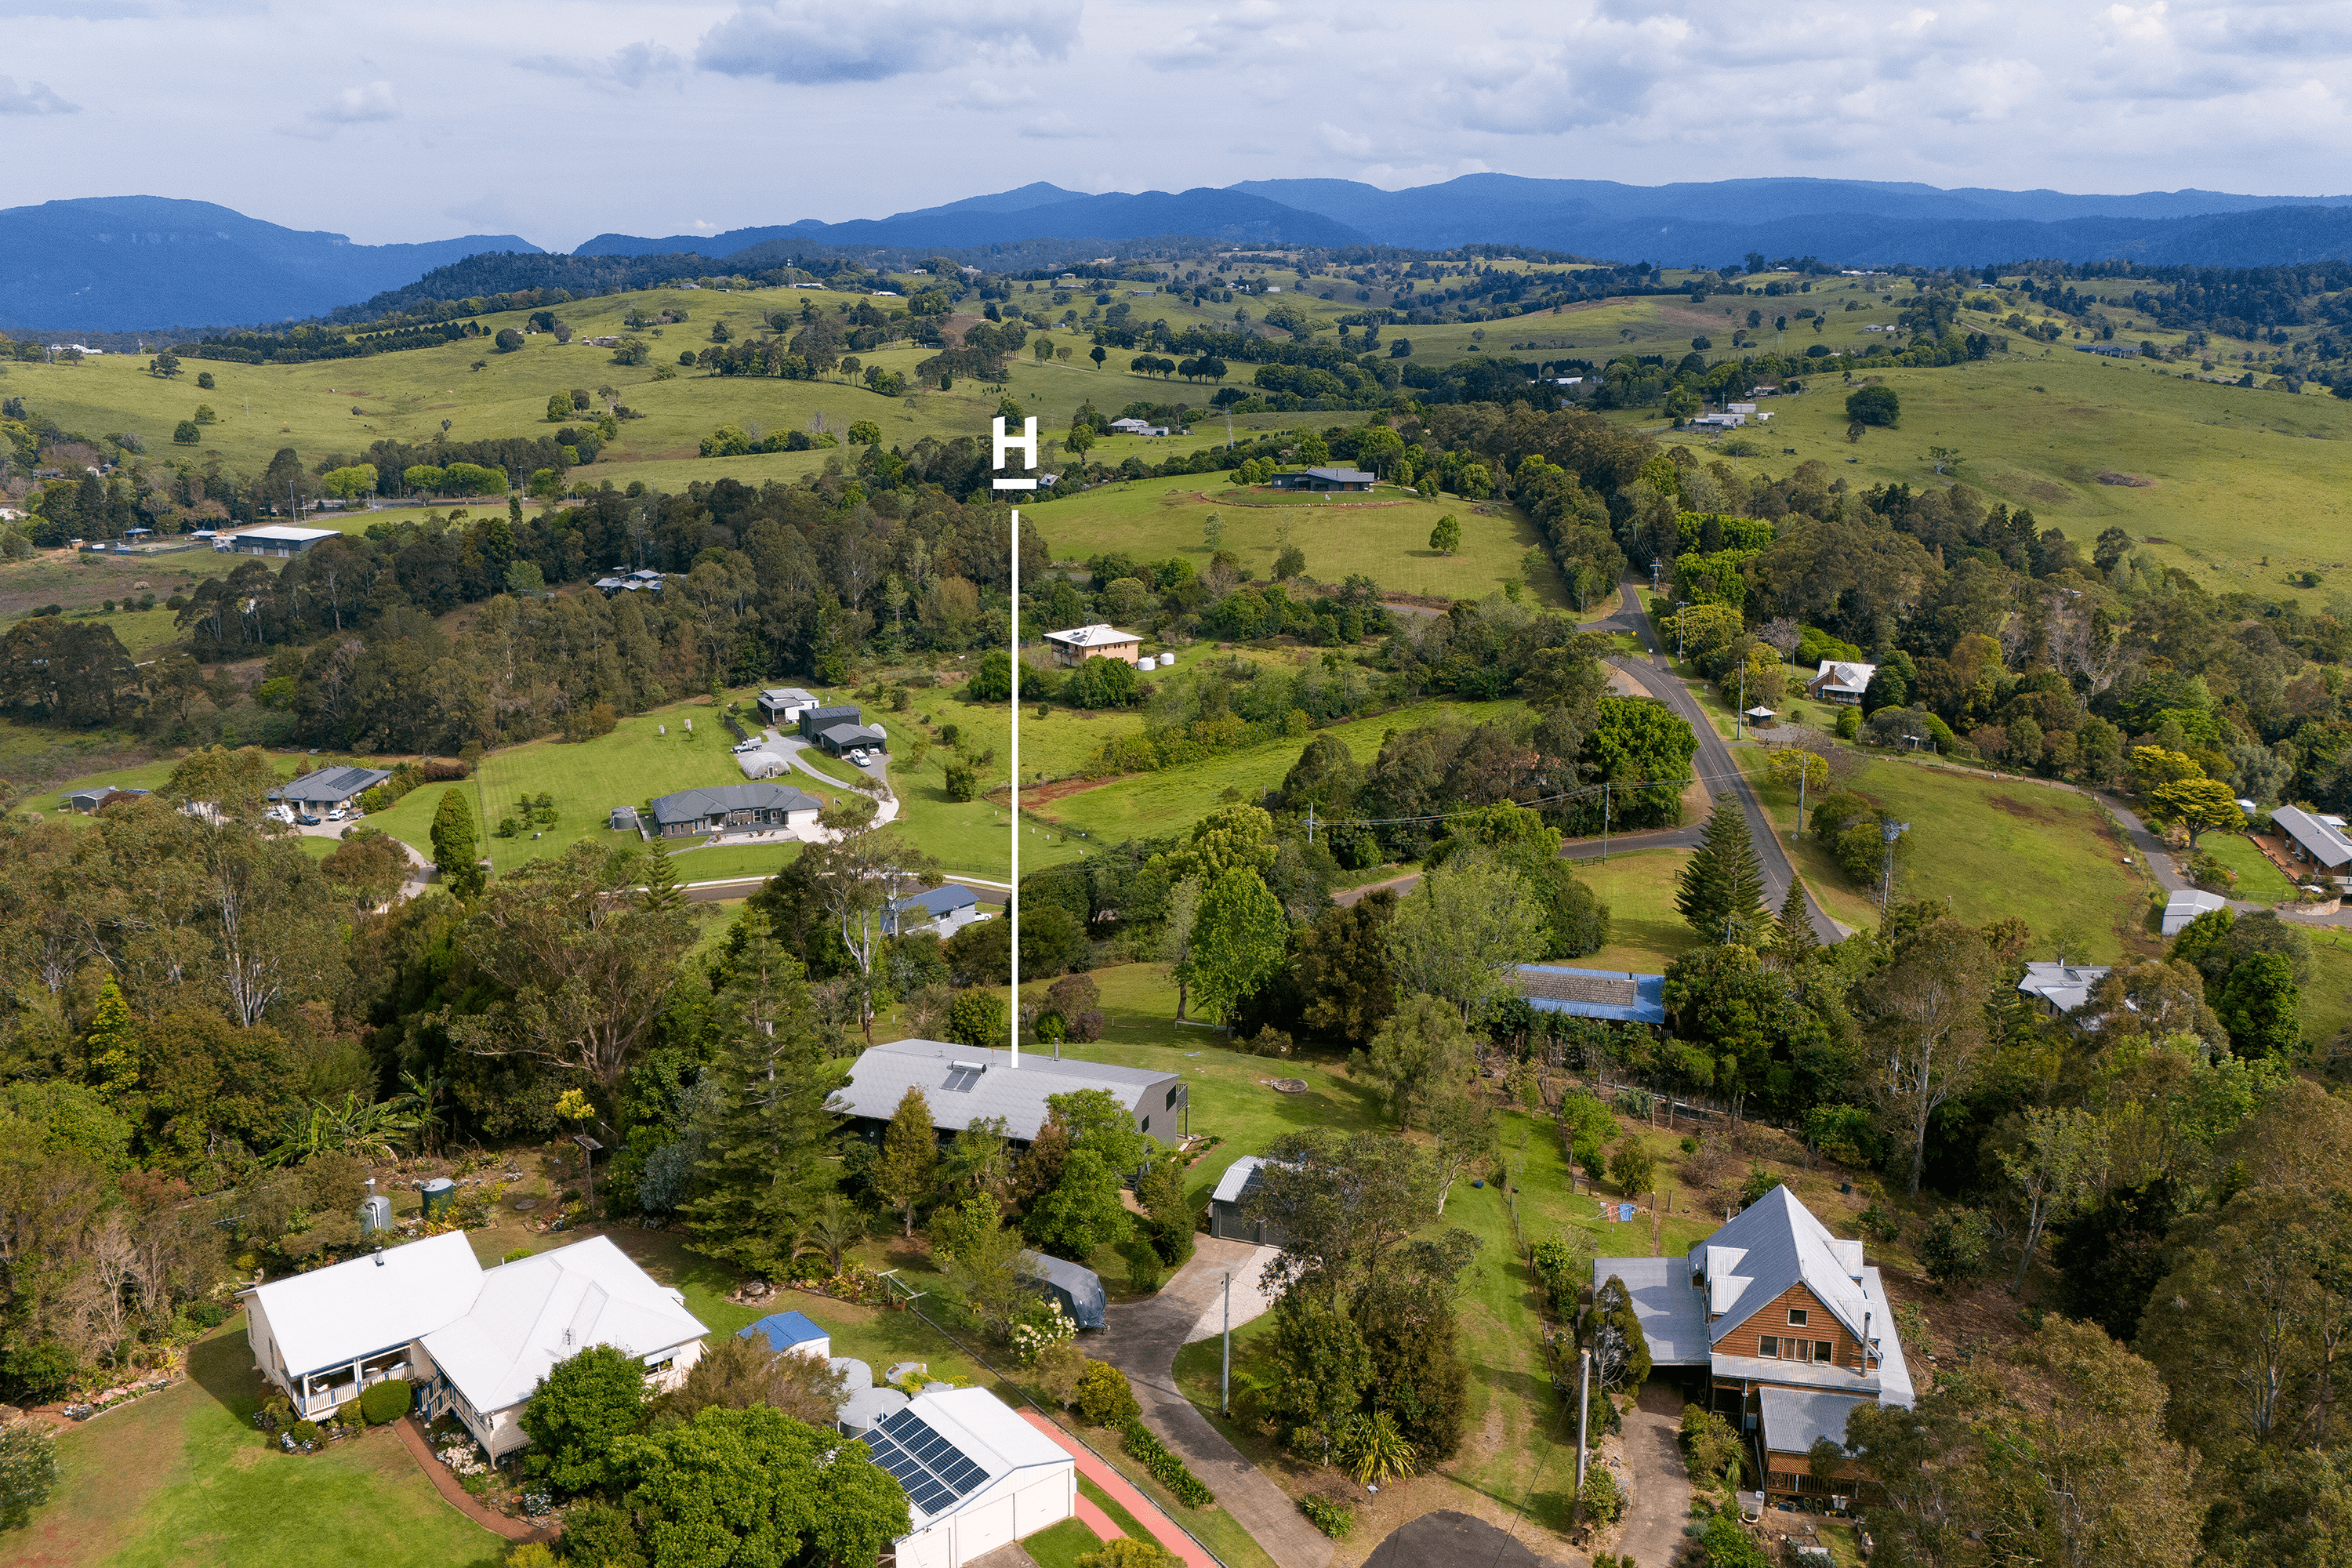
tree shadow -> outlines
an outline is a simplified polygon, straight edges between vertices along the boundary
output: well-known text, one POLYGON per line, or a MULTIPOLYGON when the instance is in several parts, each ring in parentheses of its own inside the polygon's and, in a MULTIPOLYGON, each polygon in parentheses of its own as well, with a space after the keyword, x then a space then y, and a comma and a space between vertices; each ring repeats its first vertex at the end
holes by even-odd
POLYGON ((252 1351, 246 1335, 242 1313, 215 1332, 190 1347, 187 1363, 190 1380, 247 1426, 262 1402, 261 1375, 254 1366, 252 1351))

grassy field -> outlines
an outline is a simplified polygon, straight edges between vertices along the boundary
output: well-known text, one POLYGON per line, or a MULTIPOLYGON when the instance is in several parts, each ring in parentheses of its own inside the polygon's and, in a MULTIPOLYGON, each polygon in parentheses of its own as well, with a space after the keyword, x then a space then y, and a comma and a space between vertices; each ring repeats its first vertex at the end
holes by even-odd
MULTIPOLYGON (((2069 949, 2097 963, 2150 952, 2155 942, 2145 931, 2147 884, 2130 847, 2098 805, 2072 791, 2019 779, 1988 779, 1943 769, 1874 758, 1862 765, 1850 785, 1911 825, 1907 851, 1897 866, 1898 897, 1947 902, 1959 919, 1979 924, 2011 915, 2026 921, 2036 935, 2029 957, 2051 957, 2054 938, 2070 934, 2069 949)), ((1858 889, 1811 837, 1788 838, 1795 816, 1795 790, 1762 780, 1762 753, 1743 748, 1735 754, 1757 780, 1759 792, 1808 887, 1827 913, 1852 928, 1876 925, 1876 888, 1858 889)))
MULTIPOLYGON (((1249 799, 1277 784, 1297 762, 1307 739, 1279 741, 1162 772, 1127 775, 1035 804, 1024 803, 1025 814, 1046 825, 1057 825, 1087 838, 1111 843, 1129 837, 1149 837, 1177 832, 1222 802, 1229 790, 1249 799)), ((1515 701, 1470 704, 1427 702, 1330 726, 1319 732, 1342 740, 1360 761, 1375 757, 1387 732, 1432 723, 1448 715, 1468 724, 1508 717, 1522 706, 1515 701)))
POLYGON ((1577 861, 1573 870, 1612 910, 1611 942, 1602 951, 1568 961, 1580 967, 1658 973, 1677 956, 1699 944, 1697 936, 1685 923, 1674 905, 1677 879, 1690 854, 1680 849, 1655 849, 1625 854, 1612 853, 1605 864, 1598 860, 1577 861))
MULTIPOLYGON (((1283 527, 1306 556, 1308 574, 1328 583, 1362 573, 1390 593, 1478 598, 1522 577, 1521 556, 1540 542, 1533 525, 1513 508, 1481 508, 1457 498, 1417 500, 1385 486, 1364 497, 1276 503, 1271 489, 1229 490, 1219 474, 1116 484, 1024 510, 1057 559, 1081 560, 1108 552, 1125 552, 1143 561, 1183 555, 1204 567, 1211 553, 1203 525, 1214 514, 1223 525, 1223 545, 1262 578, 1270 578, 1283 527), (1444 514, 1456 517, 1465 536, 1458 553, 1444 556, 1428 547, 1432 527, 1444 514)), ((1557 573, 1547 573, 1534 586, 1546 604, 1564 605, 1557 573)), ((1327 415, 1296 416, 1320 426, 1327 415)))
POLYGON ((57 1442, 61 1480, 57 1494, 24 1531, 0 1535, 0 1563, 9 1568, 173 1568, 188 1563, 366 1563, 397 1568, 488 1568, 499 1561, 507 1542, 463 1517, 442 1500, 391 1429, 380 1429, 305 1457, 270 1451, 252 1425, 257 1384, 241 1320, 234 1320, 190 1351, 190 1380, 64 1433, 57 1442))
POLYGON ((2207 833, 2200 838, 2199 847, 2236 875, 2237 880, 2229 892, 2232 898, 2273 903, 2293 900, 2296 896, 2294 886, 2245 836, 2232 833, 2207 833))

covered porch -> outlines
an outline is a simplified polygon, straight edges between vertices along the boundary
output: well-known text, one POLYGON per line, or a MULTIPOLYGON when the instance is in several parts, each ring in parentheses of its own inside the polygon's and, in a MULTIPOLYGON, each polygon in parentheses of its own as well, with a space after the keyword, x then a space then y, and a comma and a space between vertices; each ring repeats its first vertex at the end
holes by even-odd
POLYGON ((406 1377, 411 1370, 412 1346, 404 1343, 373 1352, 348 1363, 317 1370, 302 1374, 287 1393, 299 1415, 315 1421, 358 1397, 363 1389, 377 1383, 406 1377))

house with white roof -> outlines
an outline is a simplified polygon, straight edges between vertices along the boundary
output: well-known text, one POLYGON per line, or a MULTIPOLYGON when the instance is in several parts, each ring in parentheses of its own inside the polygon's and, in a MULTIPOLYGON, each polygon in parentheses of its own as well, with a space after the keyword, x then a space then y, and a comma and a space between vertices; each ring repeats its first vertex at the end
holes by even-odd
MULTIPOLYGON (((1785 1404, 1780 1390, 1815 1397, 1804 1405, 1812 1423, 1843 1437, 1845 1416, 1862 1404, 1913 1405, 1914 1388, 1880 1270, 1866 1264, 1861 1241, 1837 1238, 1782 1184, 1754 1203, 1683 1258, 1602 1258, 1592 1265, 1596 1289, 1613 1276, 1625 1285, 1657 1368, 1706 1369, 1711 1405, 1734 1403, 1742 1432, 1756 1433, 1764 1418, 1765 1398, 1785 1404)), ((1796 1471, 1768 1470, 1768 1490, 1797 1491, 1796 1471)))
POLYGON ((1076 1464, 1070 1454, 985 1389, 932 1387, 862 1435, 877 1465, 895 1477, 907 1495, 911 1530, 893 1544, 891 1558, 898 1568, 961 1568, 990 1552, 1076 1515, 1076 1464))
POLYGON ((682 1293, 656 1283, 606 1237, 599 1237, 487 1269, 479 1265, 464 1233, 454 1231, 256 1288, 247 1294, 247 1337, 258 1367, 306 1418, 321 1419, 371 1384, 401 1377, 417 1385, 422 1416, 457 1415, 494 1460, 529 1445, 520 1414, 552 1366, 593 1344, 610 1345, 642 1362, 650 1385, 674 1388, 699 1355, 708 1329, 685 1308, 682 1293))
POLYGON ((267 556, 289 557, 306 553, 323 540, 341 537, 340 531, 270 525, 215 535, 215 551, 267 556))
POLYGON ((757 705, 761 718, 768 724, 782 727, 796 725, 801 714, 819 705, 813 694, 802 688, 766 689, 758 695, 757 705))
POLYGON ((2054 1017, 2074 1012, 2087 1002, 2094 989, 2110 972, 2110 966, 2090 966, 2052 963, 2029 963, 2017 990, 2040 1004, 2047 1015, 2054 1017))
POLYGON ((2160 925, 2161 934, 2168 938, 2174 936, 2199 917, 2228 907, 2228 901, 2221 894, 2193 889, 2184 889, 2171 892, 2163 911, 2160 925))
POLYGON ((1128 633, 1103 623, 1049 633, 1045 637, 1061 665, 1076 666, 1092 658, 1115 658, 1132 664, 1139 658, 1140 638, 1137 634, 1128 633))
POLYGON ((1838 660, 1822 661, 1815 676, 1807 683, 1807 694, 1820 700, 1846 705, 1859 705, 1877 667, 1874 664, 1838 660))

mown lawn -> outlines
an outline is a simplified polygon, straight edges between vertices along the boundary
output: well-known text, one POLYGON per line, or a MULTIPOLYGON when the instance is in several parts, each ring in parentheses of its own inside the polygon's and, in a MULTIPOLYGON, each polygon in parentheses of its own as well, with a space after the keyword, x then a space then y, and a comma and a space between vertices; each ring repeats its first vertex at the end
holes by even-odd
POLYGON ((2236 875, 2237 880, 2228 892, 2231 898, 2271 903, 2293 900, 2296 895, 2294 886, 2254 844, 2241 834, 2214 832, 2200 836, 2199 847, 2236 875))
POLYGON ((1585 968, 1659 973, 1677 956, 1699 944, 1697 936, 1684 922, 1674 903, 1679 876, 1690 852, 1678 849, 1657 849, 1612 854, 1605 864, 1598 859, 1575 861, 1572 869, 1611 910, 1610 944, 1597 952, 1560 962, 1585 968))
POLYGON ((395 1568, 490 1568, 508 1544, 443 1501, 392 1429, 378 1429, 304 1457, 269 1448, 252 1424, 257 1384, 240 1318, 192 1348, 188 1382, 63 1433, 57 1442, 61 1485, 26 1529, 0 1536, 0 1563, 9 1568, 177 1568, 181 1564, 366 1563, 395 1568))

